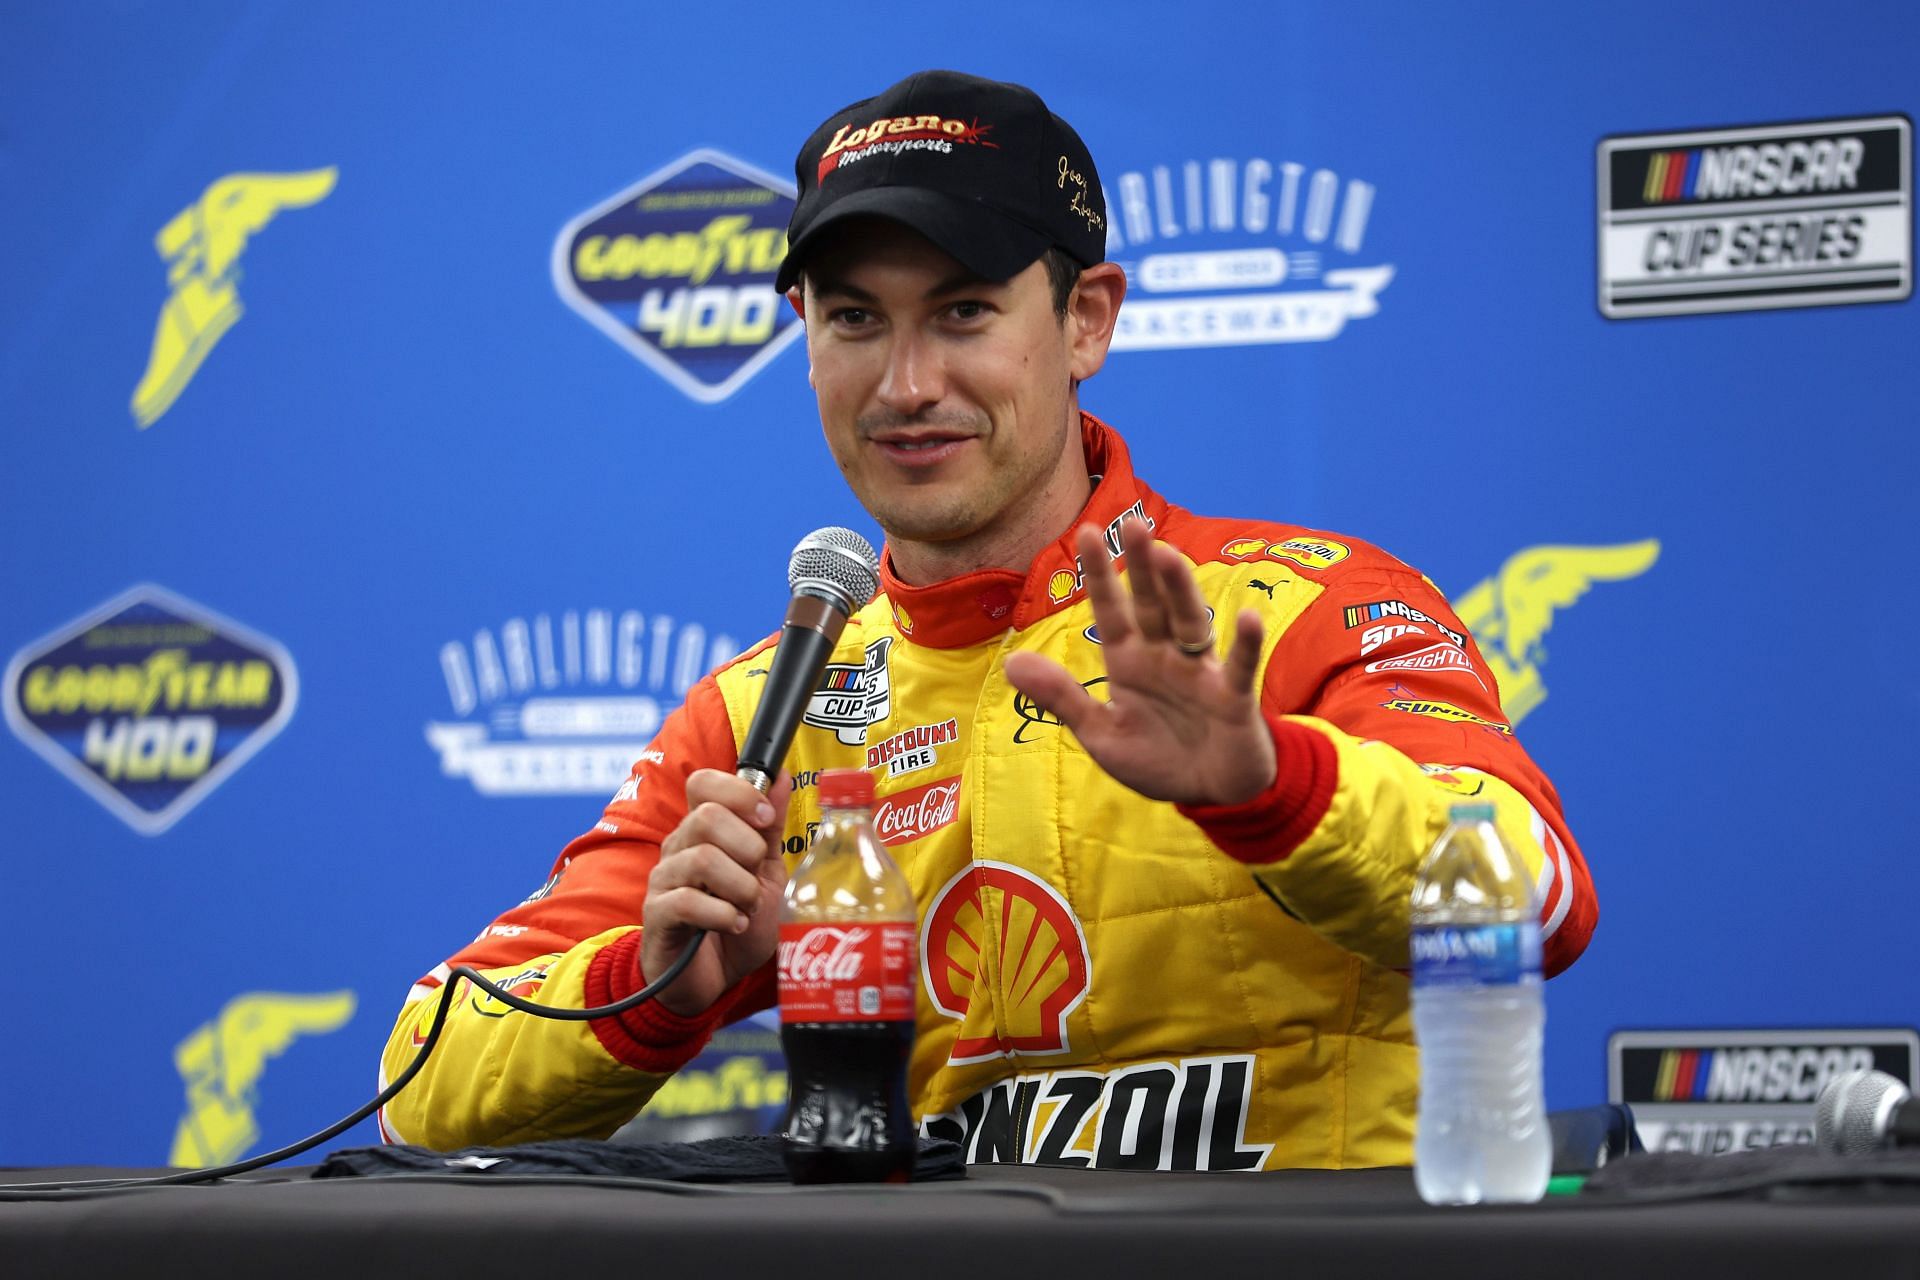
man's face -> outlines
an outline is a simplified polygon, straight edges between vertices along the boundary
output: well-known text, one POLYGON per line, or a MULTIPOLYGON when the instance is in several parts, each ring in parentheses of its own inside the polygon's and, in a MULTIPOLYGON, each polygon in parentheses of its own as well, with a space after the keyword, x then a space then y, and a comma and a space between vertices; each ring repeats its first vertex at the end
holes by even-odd
POLYGON ((804 314, 813 381, 829 448, 858 499, 893 540, 949 544, 969 539, 984 549, 1058 536, 1041 524, 1072 518, 1087 492, 1064 493, 1079 457, 1077 425, 1071 414, 1073 369, 1067 328, 1053 309, 1046 265, 1038 260, 1008 282, 984 282, 918 234, 887 220, 860 220, 810 254, 804 277, 804 314), (1069 501, 1064 518, 1053 512, 1069 501))

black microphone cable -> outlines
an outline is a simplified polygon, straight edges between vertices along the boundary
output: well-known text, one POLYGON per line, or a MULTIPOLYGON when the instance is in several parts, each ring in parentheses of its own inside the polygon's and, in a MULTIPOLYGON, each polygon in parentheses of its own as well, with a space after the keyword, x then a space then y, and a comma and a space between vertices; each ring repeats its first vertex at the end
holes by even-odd
POLYGON ((587 1021, 614 1016, 653 998, 688 967, 709 931, 696 929, 687 947, 660 977, 621 1001, 601 1006, 577 1009, 536 1003, 515 995, 486 978, 469 965, 453 967, 441 991, 431 1024, 413 1060, 383 1091, 349 1115, 306 1138, 276 1150, 226 1165, 151 1177, 0 1185, 0 1193, 94 1191, 181 1185, 208 1182, 258 1169, 303 1153, 349 1129, 377 1111, 408 1085, 424 1066, 443 1029, 458 983, 463 979, 512 1008, 539 1017, 565 1021, 587 1021))

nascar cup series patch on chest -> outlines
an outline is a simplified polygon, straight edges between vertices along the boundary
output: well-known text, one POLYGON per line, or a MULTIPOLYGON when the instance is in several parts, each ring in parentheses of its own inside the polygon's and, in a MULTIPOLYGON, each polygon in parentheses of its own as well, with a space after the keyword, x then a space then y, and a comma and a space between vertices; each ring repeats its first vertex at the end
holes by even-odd
POLYGON ((157 586, 142 584, 20 650, 9 663, 0 692, 7 721, 15 734, 105 807, 142 834, 157 835, 172 826, 280 731, 295 710, 298 679, 289 653, 275 641, 157 586))
POLYGON ((575 218, 562 229, 553 248, 552 271, 556 289, 567 304, 692 399, 708 404, 726 400, 802 333, 798 318, 773 287, 786 251, 786 228, 795 204, 793 184, 716 150, 691 152, 575 218))

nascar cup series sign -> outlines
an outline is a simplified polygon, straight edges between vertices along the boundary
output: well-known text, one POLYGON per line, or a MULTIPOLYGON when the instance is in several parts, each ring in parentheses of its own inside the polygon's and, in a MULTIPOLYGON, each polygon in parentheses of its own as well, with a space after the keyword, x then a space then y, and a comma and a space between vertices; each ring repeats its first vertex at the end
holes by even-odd
POLYGON ((278 643, 160 587, 142 584, 18 651, 5 671, 4 714, 14 733, 101 804, 142 834, 157 835, 172 826, 280 731, 295 709, 298 682, 290 655, 278 643))
POLYGON ((691 398, 709 404, 727 399, 801 333, 798 318, 774 290, 773 281, 786 252, 785 230, 794 205, 794 185, 715 150, 695 150, 575 218, 561 232, 553 248, 552 267, 556 290, 571 307, 691 398))
POLYGON ((1611 318, 1905 300, 1912 292, 1912 126, 1908 117, 1896 115, 1771 126, 1612 137, 1598 148, 1600 310, 1611 318))
POLYGON ((1815 1104, 1824 1088, 1843 1073, 1868 1070, 1884 1071, 1912 1089, 1920 1050, 1920 1036, 1907 1027, 1843 1030, 1619 1031, 1609 1038, 1609 1101, 1631 1105, 1639 1134, 1649 1151, 1683 1151, 1714 1155, 1773 1146, 1813 1143, 1815 1104))

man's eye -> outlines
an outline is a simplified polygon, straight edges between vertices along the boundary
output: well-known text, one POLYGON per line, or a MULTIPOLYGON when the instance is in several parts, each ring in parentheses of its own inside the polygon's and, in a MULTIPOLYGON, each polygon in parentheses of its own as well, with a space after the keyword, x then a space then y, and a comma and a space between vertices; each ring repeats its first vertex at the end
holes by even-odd
POLYGON ((974 320, 986 315, 989 309, 983 302, 969 300, 954 303, 950 309, 952 315, 958 320, 974 320))
POLYGON ((859 308, 842 308, 831 312, 831 319, 838 324, 853 326, 860 326, 866 324, 870 319, 870 315, 866 310, 859 308))

